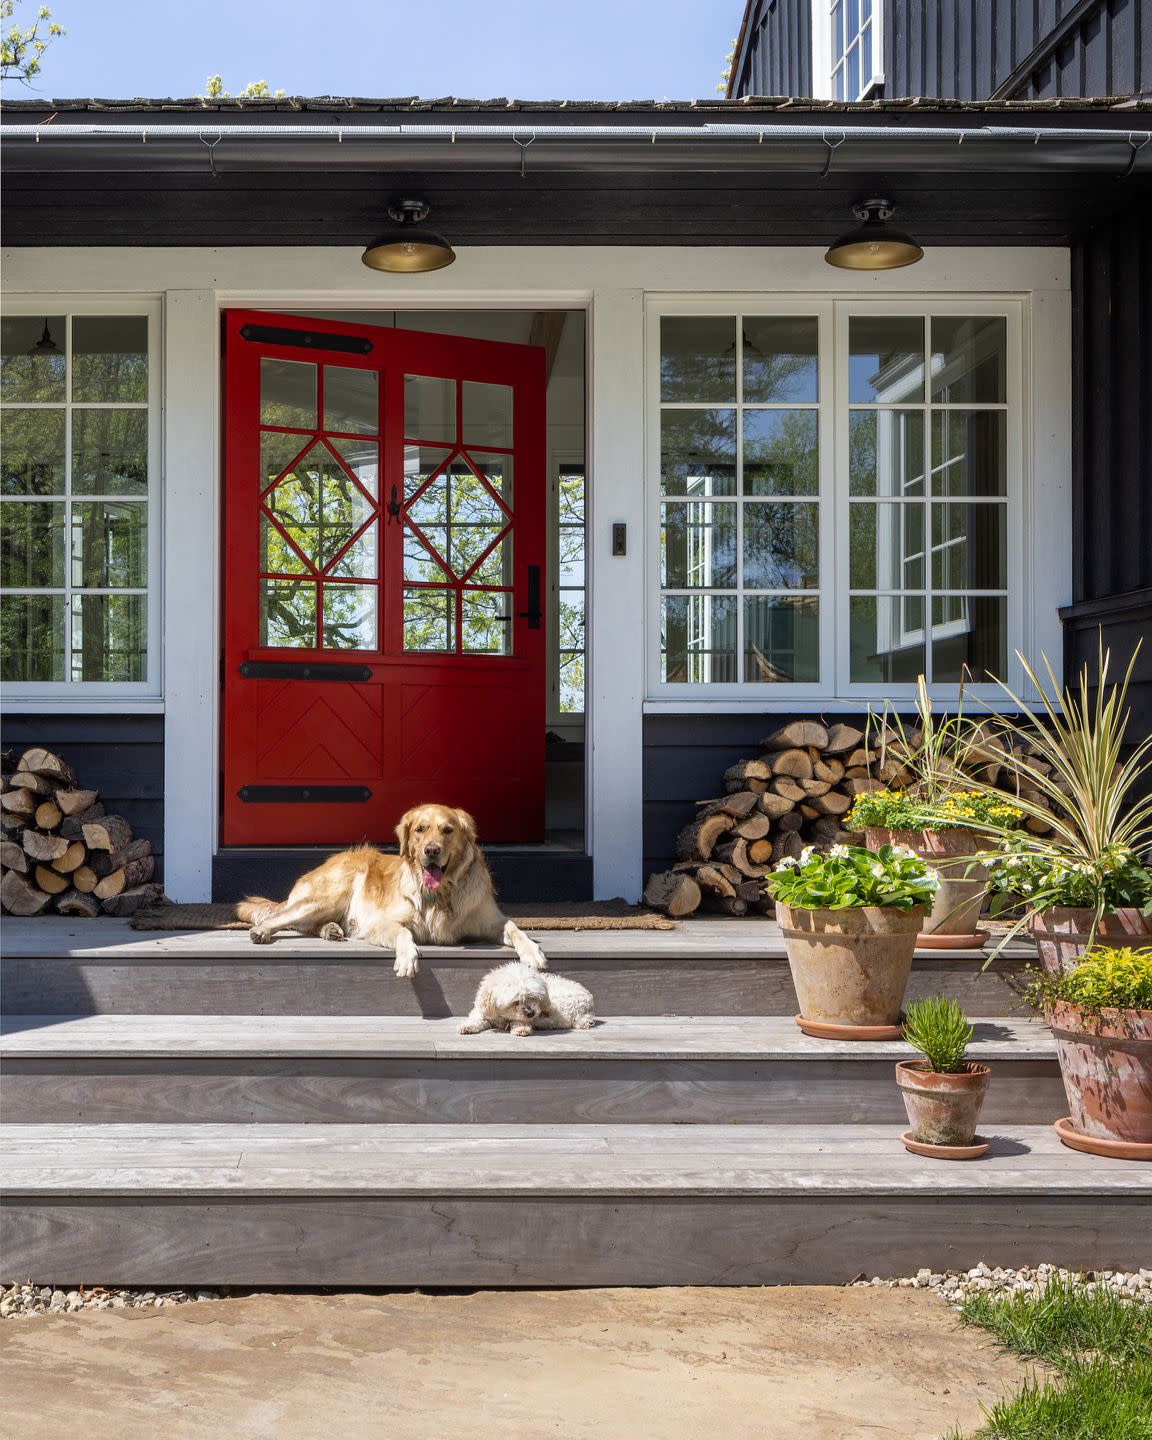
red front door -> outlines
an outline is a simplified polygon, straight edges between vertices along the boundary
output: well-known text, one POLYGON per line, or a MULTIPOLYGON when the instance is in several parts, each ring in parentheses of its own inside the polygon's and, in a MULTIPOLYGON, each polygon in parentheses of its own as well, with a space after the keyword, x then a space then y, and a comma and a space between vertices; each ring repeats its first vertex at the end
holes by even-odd
POLYGON ((543 350, 533 347, 253 312, 229 312, 226 323, 225 603, 222 841, 229 845, 327 845, 388 840, 402 811, 432 800, 469 809, 488 842, 543 839, 545 706, 545 376, 543 350))

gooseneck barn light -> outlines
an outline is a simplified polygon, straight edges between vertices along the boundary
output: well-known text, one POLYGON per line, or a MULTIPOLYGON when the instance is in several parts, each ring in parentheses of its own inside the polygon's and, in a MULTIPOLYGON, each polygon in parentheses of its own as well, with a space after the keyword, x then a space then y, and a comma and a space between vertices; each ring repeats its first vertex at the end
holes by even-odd
POLYGON ((387 272, 410 273, 430 272, 451 265, 457 256, 444 237, 422 226, 430 207, 422 200, 404 199, 388 208, 388 214, 394 223, 392 227, 372 241, 364 251, 361 261, 370 268, 387 272))
POLYGON ((923 256, 923 250, 908 234, 888 223, 896 209, 888 199, 877 198, 868 200, 853 208, 853 213, 860 222, 859 226, 836 240, 825 254, 825 261, 840 268, 873 271, 899 268, 918 262, 923 256))

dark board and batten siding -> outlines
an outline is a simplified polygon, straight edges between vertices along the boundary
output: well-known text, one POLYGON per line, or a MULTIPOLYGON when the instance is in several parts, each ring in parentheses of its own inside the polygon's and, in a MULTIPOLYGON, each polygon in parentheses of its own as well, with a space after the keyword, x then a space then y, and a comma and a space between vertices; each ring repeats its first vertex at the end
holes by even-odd
MULTIPOLYGON (((875 94, 887 98, 924 97, 977 101, 995 98, 1031 100, 1152 93, 1152 0, 885 0, 884 84, 875 94)), ((811 0, 756 0, 749 13, 731 94, 811 96, 813 88, 811 61, 811 0)))
POLYGON ((17 756, 29 746, 43 746, 56 752, 74 767, 81 787, 98 790, 107 812, 121 814, 131 824, 135 837, 150 840, 157 859, 156 879, 163 879, 164 748, 162 715, 113 715, 8 714, 3 719, 2 747, 17 756))
POLYGON ((745 25, 743 45, 733 61, 737 68, 731 92, 734 96, 753 95, 767 96, 810 95, 812 85, 811 0, 757 0, 752 6, 745 25))

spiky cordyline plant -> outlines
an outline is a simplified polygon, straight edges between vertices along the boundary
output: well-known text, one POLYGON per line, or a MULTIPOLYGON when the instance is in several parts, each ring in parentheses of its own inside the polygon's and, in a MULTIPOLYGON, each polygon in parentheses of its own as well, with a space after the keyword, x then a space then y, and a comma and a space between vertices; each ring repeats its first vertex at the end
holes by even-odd
MULTIPOLYGON (((1093 913, 1090 934, 1093 941, 1103 915, 1124 904, 1152 907, 1152 876, 1144 867, 1144 857, 1152 843, 1152 735, 1141 738, 1124 757, 1128 719, 1127 693, 1140 647, 1138 642, 1120 682, 1107 684, 1111 656, 1100 641, 1097 684, 1091 686, 1087 663, 1082 667, 1077 686, 1061 690, 1047 657, 1043 657, 1047 686, 1023 656, 1018 657, 1037 694, 1041 711, 1023 722, 1004 715, 998 718, 1004 735, 1018 743, 1005 761, 1015 774, 1017 792, 1012 802, 1024 815, 1052 828, 1045 834, 1007 829, 991 821, 971 827, 1001 844, 979 856, 994 871, 994 885, 1009 896, 1007 907, 1022 912, 988 959, 992 960, 1033 916, 1068 902, 1070 888, 1093 913), (1012 894, 1011 871, 1016 858, 1029 879, 1012 894)), ((1015 709, 1027 716, 1028 707, 1003 680, 996 681, 1015 709)), ((990 794, 997 788, 979 777, 968 782, 976 789, 990 794)))

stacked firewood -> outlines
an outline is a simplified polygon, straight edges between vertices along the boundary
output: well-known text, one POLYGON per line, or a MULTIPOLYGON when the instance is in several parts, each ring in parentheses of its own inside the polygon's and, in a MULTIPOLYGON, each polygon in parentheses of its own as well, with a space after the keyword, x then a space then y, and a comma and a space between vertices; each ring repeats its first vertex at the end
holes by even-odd
MULTIPOLYGON (((903 789, 915 779, 905 760, 921 742, 920 732, 879 728, 866 732, 850 724, 795 719, 764 739, 760 758, 739 761, 724 773, 724 796, 699 802, 696 818, 678 834, 674 867, 651 875, 644 893, 645 903, 674 917, 688 915, 701 908, 737 917, 751 911, 771 913, 773 906, 763 893, 763 880, 784 856, 798 857, 808 844, 824 849, 836 843, 863 844, 863 836, 842 826, 858 795, 882 788, 903 789)), ((967 756, 967 771, 1014 794, 1015 782, 1008 743, 989 729, 967 756)), ((1029 821, 1030 829, 1043 830, 1041 822, 1029 821)), ((963 788, 964 772, 957 772, 958 787, 963 788)), ((1024 792, 1038 802, 1040 793, 1024 792)))
POLYGON ((162 893, 161 886, 151 882, 155 864, 149 840, 133 839, 131 827, 121 815, 107 814, 95 790, 79 788, 72 767, 57 754, 42 748, 30 748, 20 756, 12 773, 4 773, 0 802, 0 824, 4 830, 0 848, 0 900, 4 913, 27 918, 48 912, 92 918, 102 913, 122 917, 155 902, 162 893))

